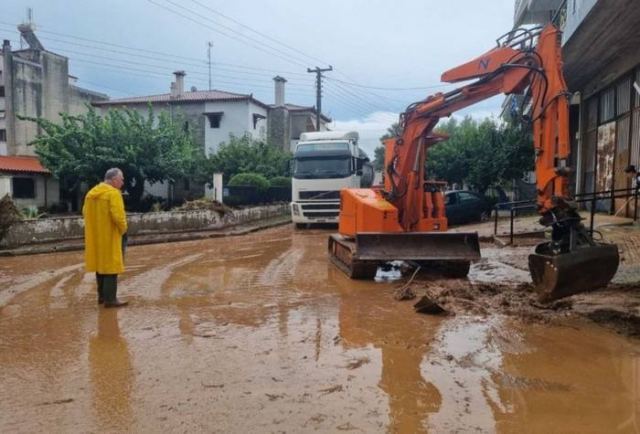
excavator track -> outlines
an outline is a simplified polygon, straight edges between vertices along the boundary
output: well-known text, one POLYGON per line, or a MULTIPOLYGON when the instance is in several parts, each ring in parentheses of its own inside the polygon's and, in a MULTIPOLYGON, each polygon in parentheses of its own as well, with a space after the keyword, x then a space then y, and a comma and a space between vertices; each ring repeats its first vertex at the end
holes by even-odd
POLYGON ((330 259, 336 266, 348 276, 353 279, 373 279, 376 274, 378 266, 378 261, 366 261, 355 259, 356 245, 355 241, 337 234, 333 234, 329 238, 328 246, 330 259))

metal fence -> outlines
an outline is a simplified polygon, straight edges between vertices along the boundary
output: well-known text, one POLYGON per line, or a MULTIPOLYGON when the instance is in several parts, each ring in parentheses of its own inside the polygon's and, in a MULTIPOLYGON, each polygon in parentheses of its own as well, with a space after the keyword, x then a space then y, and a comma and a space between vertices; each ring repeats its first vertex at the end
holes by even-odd
MULTIPOLYGON (((588 203, 590 213, 589 230, 593 235, 594 227, 594 219, 597 201, 620 199, 628 199, 626 205, 632 200, 634 201, 633 212, 633 220, 637 222, 638 212, 638 198, 640 189, 635 187, 626 189, 613 189, 587 193, 576 194, 572 202, 581 203, 588 203)), ((494 207, 494 235, 497 235, 499 211, 507 209, 510 211, 510 229, 509 233, 510 239, 510 244, 513 245, 514 237, 514 219, 518 211, 527 210, 533 210, 537 209, 537 202, 534 200, 527 200, 523 201, 514 201, 497 203, 494 207)))

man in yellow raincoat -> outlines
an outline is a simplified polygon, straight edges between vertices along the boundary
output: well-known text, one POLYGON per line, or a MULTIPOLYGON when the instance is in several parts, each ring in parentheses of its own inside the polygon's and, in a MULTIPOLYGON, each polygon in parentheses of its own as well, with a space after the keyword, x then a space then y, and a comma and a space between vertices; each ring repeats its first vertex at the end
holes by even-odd
POLYGON ((117 168, 111 168, 105 174, 104 181, 91 189, 85 197, 83 208, 83 214, 85 225, 85 260, 86 272, 96 272, 98 296, 98 303, 104 303, 105 307, 117 307, 124 306, 128 303, 117 299, 117 278, 124 270, 122 246, 122 239, 127 230, 127 224, 121 190, 124 183, 123 172, 117 168))

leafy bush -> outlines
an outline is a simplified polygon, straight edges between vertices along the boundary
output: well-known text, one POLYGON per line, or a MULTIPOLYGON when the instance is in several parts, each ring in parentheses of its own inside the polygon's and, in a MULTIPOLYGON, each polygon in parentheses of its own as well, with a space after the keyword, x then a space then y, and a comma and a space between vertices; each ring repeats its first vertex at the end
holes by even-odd
POLYGON ((290 187, 291 185, 291 178, 283 176, 278 176, 271 178, 269 181, 271 187, 290 187))
POLYGON ((257 188, 258 190, 265 191, 269 188, 270 185, 268 180, 262 175, 257 173, 240 173, 233 176, 230 180, 228 184, 230 186, 252 186, 257 188))
POLYGON ((46 214, 44 213, 40 213, 38 207, 33 205, 24 208, 20 211, 24 219, 36 219, 41 217, 46 214))
POLYGON ((209 166, 208 173, 220 172, 224 174, 224 183, 228 182, 234 175, 242 173, 257 173, 269 178, 287 175, 289 170, 288 163, 293 154, 274 145, 254 140, 248 135, 237 137, 232 135, 228 142, 221 144, 217 152, 210 157, 205 164, 209 166))

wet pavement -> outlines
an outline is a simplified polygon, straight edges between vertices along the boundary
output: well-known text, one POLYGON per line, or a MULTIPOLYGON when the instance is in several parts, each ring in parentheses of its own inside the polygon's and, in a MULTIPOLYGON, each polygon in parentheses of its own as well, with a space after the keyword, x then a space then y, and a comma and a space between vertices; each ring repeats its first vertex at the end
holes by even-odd
MULTIPOLYGON (((328 263, 326 253, 327 230, 295 231, 289 225, 238 237, 132 247, 127 253, 127 271, 120 279, 120 294, 133 304, 117 311, 97 307, 94 276, 83 272, 81 251, 0 259, 0 432, 342 432, 640 432, 640 340, 626 337, 593 323, 571 317, 564 322, 538 323, 502 315, 427 316, 414 313, 412 303, 393 301, 394 282, 353 282, 328 263)), ((471 278, 480 282, 512 279, 514 284, 526 279, 513 255, 488 249, 487 258, 472 267, 471 278)))

